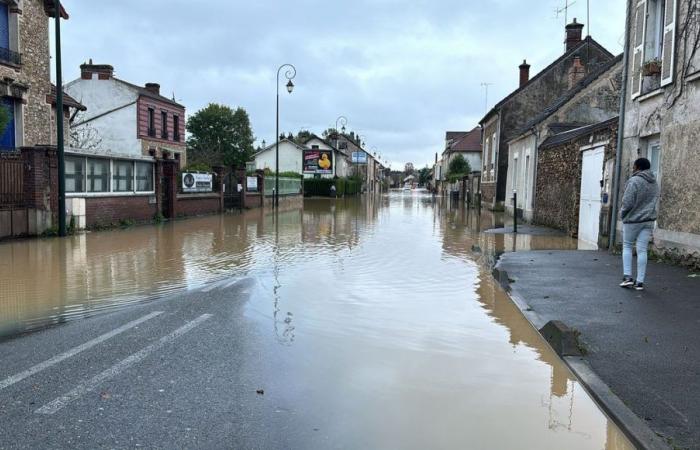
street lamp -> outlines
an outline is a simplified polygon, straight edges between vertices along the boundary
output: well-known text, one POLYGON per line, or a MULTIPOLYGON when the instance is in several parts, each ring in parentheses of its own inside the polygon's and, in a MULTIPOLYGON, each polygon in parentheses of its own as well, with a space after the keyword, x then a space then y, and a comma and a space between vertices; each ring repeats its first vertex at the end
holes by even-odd
POLYGON ((61 5, 60 0, 54 0, 55 28, 55 47, 56 69, 56 121, 57 143, 58 171, 58 223, 59 236, 64 237, 66 234, 65 175, 64 142, 63 103, 62 72, 61 37, 61 30, 60 26, 61 16, 61 5))
MULTIPOLYGON (((341 115, 336 119, 334 132, 335 136, 335 146, 337 150, 339 150, 338 145, 339 147, 339 135, 338 124, 342 125, 342 131, 344 135, 346 127, 348 120, 346 117, 341 115)), ((337 175, 336 167, 336 163, 334 161, 333 167, 334 175, 337 175)))
POLYGON ((288 80, 286 87, 288 93, 291 94, 294 88, 292 80, 296 75, 296 68, 290 64, 283 64, 278 68, 277 75, 277 80, 276 87, 277 91, 276 102, 276 135, 275 158, 275 177, 274 207, 278 209, 279 203, 279 96, 280 74, 282 70, 286 68, 285 76, 288 80))

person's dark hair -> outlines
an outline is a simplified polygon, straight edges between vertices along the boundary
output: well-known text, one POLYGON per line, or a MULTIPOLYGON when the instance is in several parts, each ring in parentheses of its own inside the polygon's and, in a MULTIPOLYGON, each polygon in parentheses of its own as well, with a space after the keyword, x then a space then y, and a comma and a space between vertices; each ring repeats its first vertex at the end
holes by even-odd
POLYGON ((639 171, 649 170, 651 166, 650 161, 646 158, 640 158, 635 161, 634 165, 639 171))

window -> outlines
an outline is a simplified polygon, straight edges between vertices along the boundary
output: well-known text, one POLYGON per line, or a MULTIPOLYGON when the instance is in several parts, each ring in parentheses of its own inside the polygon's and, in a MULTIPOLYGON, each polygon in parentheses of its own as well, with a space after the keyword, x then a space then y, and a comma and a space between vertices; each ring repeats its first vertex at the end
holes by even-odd
POLYGON ((15 138, 15 99, 8 97, 4 97, 0 102, 0 107, 5 108, 8 113, 9 120, 4 132, 0 134, 0 151, 5 150, 13 151, 16 145, 15 138))
POLYGON ((105 159, 99 159, 87 158, 87 192, 109 192, 110 190, 109 177, 110 173, 110 161, 105 159))
POLYGON ((156 133, 155 132, 155 113, 154 109, 150 108, 148 108, 148 130, 147 132, 149 137, 155 137, 156 133))
POLYGON ((312 149, 314 150, 318 150, 319 149, 319 145, 312 145, 312 149))
POLYGON ((161 138, 166 139, 168 139, 168 116, 167 112, 161 112, 161 121, 162 125, 161 130, 161 138))
POLYGON ((513 170, 512 187, 512 191, 516 191, 518 187, 518 159, 517 155, 516 155, 513 162, 513 170))
POLYGON ((484 171, 487 170, 488 162, 489 158, 490 144, 490 139, 488 136, 485 140, 485 144, 484 147, 486 154, 484 155, 483 162, 483 167, 484 171))
POLYGON ((0 48, 9 50, 10 48, 9 13, 9 6, 5 3, 0 3, 0 48))
POLYGON ((85 158, 65 156, 65 188, 67 193, 85 192, 85 158))
POLYGON ((129 161, 114 161, 113 166, 113 192, 126 192, 133 191, 133 183, 134 179, 133 174, 133 162, 129 161))
POLYGON ((136 191, 141 192, 149 192, 154 190, 153 177, 153 164, 149 163, 141 162, 135 162, 136 170, 136 191))
POLYGON ((179 142, 180 140, 180 131, 179 116, 175 115, 173 117, 173 140, 179 142))
POLYGON ((651 164, 651 171, 659 180, 660 176, 660 166, 661 148, 660 143, 657 138, 656 140, 649 142, 647 149, 647 158, 651 164))
POLYGON ((632 99, 673 82, 675 57, 676 23, 678 0, 637 0, 635 9, 633 11, 634 26, 632 43, 633 47, 632 62, 631 87, 632 99))

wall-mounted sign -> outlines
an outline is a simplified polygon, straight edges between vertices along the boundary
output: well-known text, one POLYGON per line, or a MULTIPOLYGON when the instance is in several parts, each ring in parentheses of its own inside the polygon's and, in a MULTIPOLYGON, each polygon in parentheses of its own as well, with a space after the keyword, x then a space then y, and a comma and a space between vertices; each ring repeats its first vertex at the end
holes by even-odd
POLYGON ((258 177, 252 176, 248 176, 247 179, 247 191, 250 192, 257 192, 258 190, 258 177))
POLYGON ((352 160, 353 164, 367 164, 367 153, 365 152, 353 152, 352 155, 352 160))
POLYGON ((333 160, 332 151, 328 150, 303 150, 303 172, 311 174, 333 174, 333 160))
POLYGON ((209 173, 182 173, 182 191, 187 193, 198 192, 212 192, 213 188, 213 175, 209 173))

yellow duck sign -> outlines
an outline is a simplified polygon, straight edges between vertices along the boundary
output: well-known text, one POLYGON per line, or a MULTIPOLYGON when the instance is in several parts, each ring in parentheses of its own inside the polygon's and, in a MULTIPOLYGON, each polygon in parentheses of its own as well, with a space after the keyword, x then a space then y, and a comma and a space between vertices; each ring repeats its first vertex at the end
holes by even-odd
POLYGON ((305 150, 303 154, 303 169, 304 173, 315 174, 333 174, 333 156, 331 150, 305 150))

